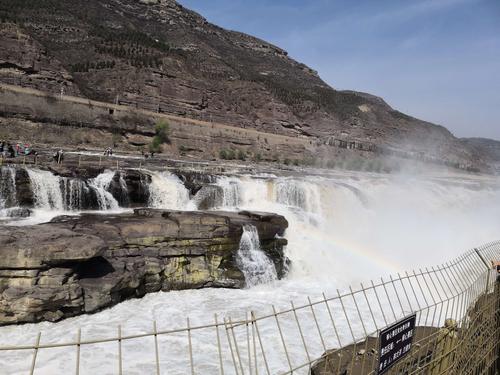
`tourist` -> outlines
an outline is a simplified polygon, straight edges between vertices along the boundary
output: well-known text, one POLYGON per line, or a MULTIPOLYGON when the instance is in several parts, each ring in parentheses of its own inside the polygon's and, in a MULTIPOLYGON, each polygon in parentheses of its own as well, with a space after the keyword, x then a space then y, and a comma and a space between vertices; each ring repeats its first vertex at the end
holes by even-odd
POLYGON ((113 151, 111 147, 107 147, 104 152, 104 156, 109 156, 113 155, 113 151))
POLYGON ((16 153, 14 147, 10 144, 8 144, 8 153, 11 158, 15 158, 16 157, 16 153))
POLYGON ((63 151, 61 148, 60 150, 56 152, 53 156, 53 160, 56 161, 57 164, 62 164, 63 160, 64 160, 64 156, 63 151))

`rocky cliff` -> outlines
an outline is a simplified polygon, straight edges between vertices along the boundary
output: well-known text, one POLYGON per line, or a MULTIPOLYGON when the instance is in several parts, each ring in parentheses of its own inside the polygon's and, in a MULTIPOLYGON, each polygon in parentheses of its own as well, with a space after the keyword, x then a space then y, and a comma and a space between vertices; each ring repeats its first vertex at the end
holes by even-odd
POLYGON ((0 4, 0 82, 41 89, 56 94, 62 92, 108 102, 116 102, 136 107, 255 129, 266 132, 309 138, 337 137, 408 149, 459 162, 472 163, 479 159, 476 150, 470 149, 443 127, 415 119, 394 110, 381 99, 364 93, 335 90, 322 81, 315 71, 289 57, 285 51, 266 42, 238 32, 228 31, 209 23, 201 16, 183 7, 173 0, 144 1, 132 0, 90 0, 83 2, 76 0, 3 0, 0 4))
POLYGON ((193 288, 216 287, 240 288, 245 286, 244 274, 235 261, 244 225, 252 225, 257 228, 262 249, 274 264, 278 277, 284 276, 286 260, 283 251, 287 240, 281 238, 289 223, 281 216, 261 213, 185 212, 145 209, 138 209, 132 214, 110 215, 84 215, 80 217, 58 217, 50 223, 24 227, 0 227, 0 324, 35 322, 44 320, 53 321, 85 313, 91 313, 116 304, 127 298, 140 297, 152 292, 193 288))

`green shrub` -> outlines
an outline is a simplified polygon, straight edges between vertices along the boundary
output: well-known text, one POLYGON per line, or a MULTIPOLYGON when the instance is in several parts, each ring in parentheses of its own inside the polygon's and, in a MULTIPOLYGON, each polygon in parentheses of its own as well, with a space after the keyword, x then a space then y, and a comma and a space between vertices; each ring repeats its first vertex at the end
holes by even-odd
POLYGON ((169 136, 170 130, 169 125, 166 121, 160 120, 155 126, 155 131, 156 135, 153 138, 149 146, 150 152, 158 153, 162 153, 162 144, 170 142, 169 136))
POLYGON ((160 138, 161 137, 155 136, 154 136, 152 141, 149 146, 149 151, 152 152, 157 153, 161 153, 162 151, 162 143, 163 143, 160 138))
POLYGON ((246 153, 242 150, 238 150, 237 154, 237 158, 242 161, 245 161, 246 159, 246 153))
POLYGON ((159 121, 158 121, 155 127, 155 131, 156 135, 160 140, 162 143, 166 143, 170 142, 169 136, 170 134, 170 128, 168 122, 161 120, 159 121))
POLYGON ((228 154, 227 150, 223 149, 219 151, 219 155, 220 159, 227 160, 228 160, 228 154))

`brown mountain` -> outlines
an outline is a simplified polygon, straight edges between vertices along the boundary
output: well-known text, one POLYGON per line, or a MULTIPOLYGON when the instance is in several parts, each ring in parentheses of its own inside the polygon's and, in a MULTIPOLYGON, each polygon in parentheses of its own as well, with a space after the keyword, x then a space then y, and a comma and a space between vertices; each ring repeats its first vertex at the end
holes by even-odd
POLYGON ((279 134, 321 139, 343 138, 410 150, 441 158, 468 163, 479 160, 477 148, 468 147, 443 127, 413 118, 395 110, 377 96, 351 91, 337 91, 322 81, 315 71, 289 57, 285 51, 266 42, 239 32, 229 31, 209 23, 200 15, 170 0, 0 0, 0 82, 26 86, 54 93, 64 92, 69 95, 82 96, 101 101, 117 102, 152 110, 279 134))

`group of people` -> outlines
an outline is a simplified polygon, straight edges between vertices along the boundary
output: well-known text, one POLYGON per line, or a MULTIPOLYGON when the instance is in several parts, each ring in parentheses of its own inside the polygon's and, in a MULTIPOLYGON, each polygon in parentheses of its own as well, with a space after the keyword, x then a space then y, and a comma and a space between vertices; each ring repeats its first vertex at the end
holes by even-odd
POLYGON ((112 156, 113 154, 113 149, 111 147, 107 147, 109 148, 106 148, 104 152, 104 156, 112 156))
POLYGON ((24 156, 33 155, 37 156, 37 152, 32 149, 30 144, 24 144, 20 143, 12 144, 6 141, 2 140, 0 143, 0 155, 4 158, 14 158, 20 156, 24 156))
POLYGON ((155 154, 155 152, 153 152, 147 153, 143 151, 145 150, 141 150, 141 152, 142 156, 146 159, 151 158, 153 158, 155 154))

